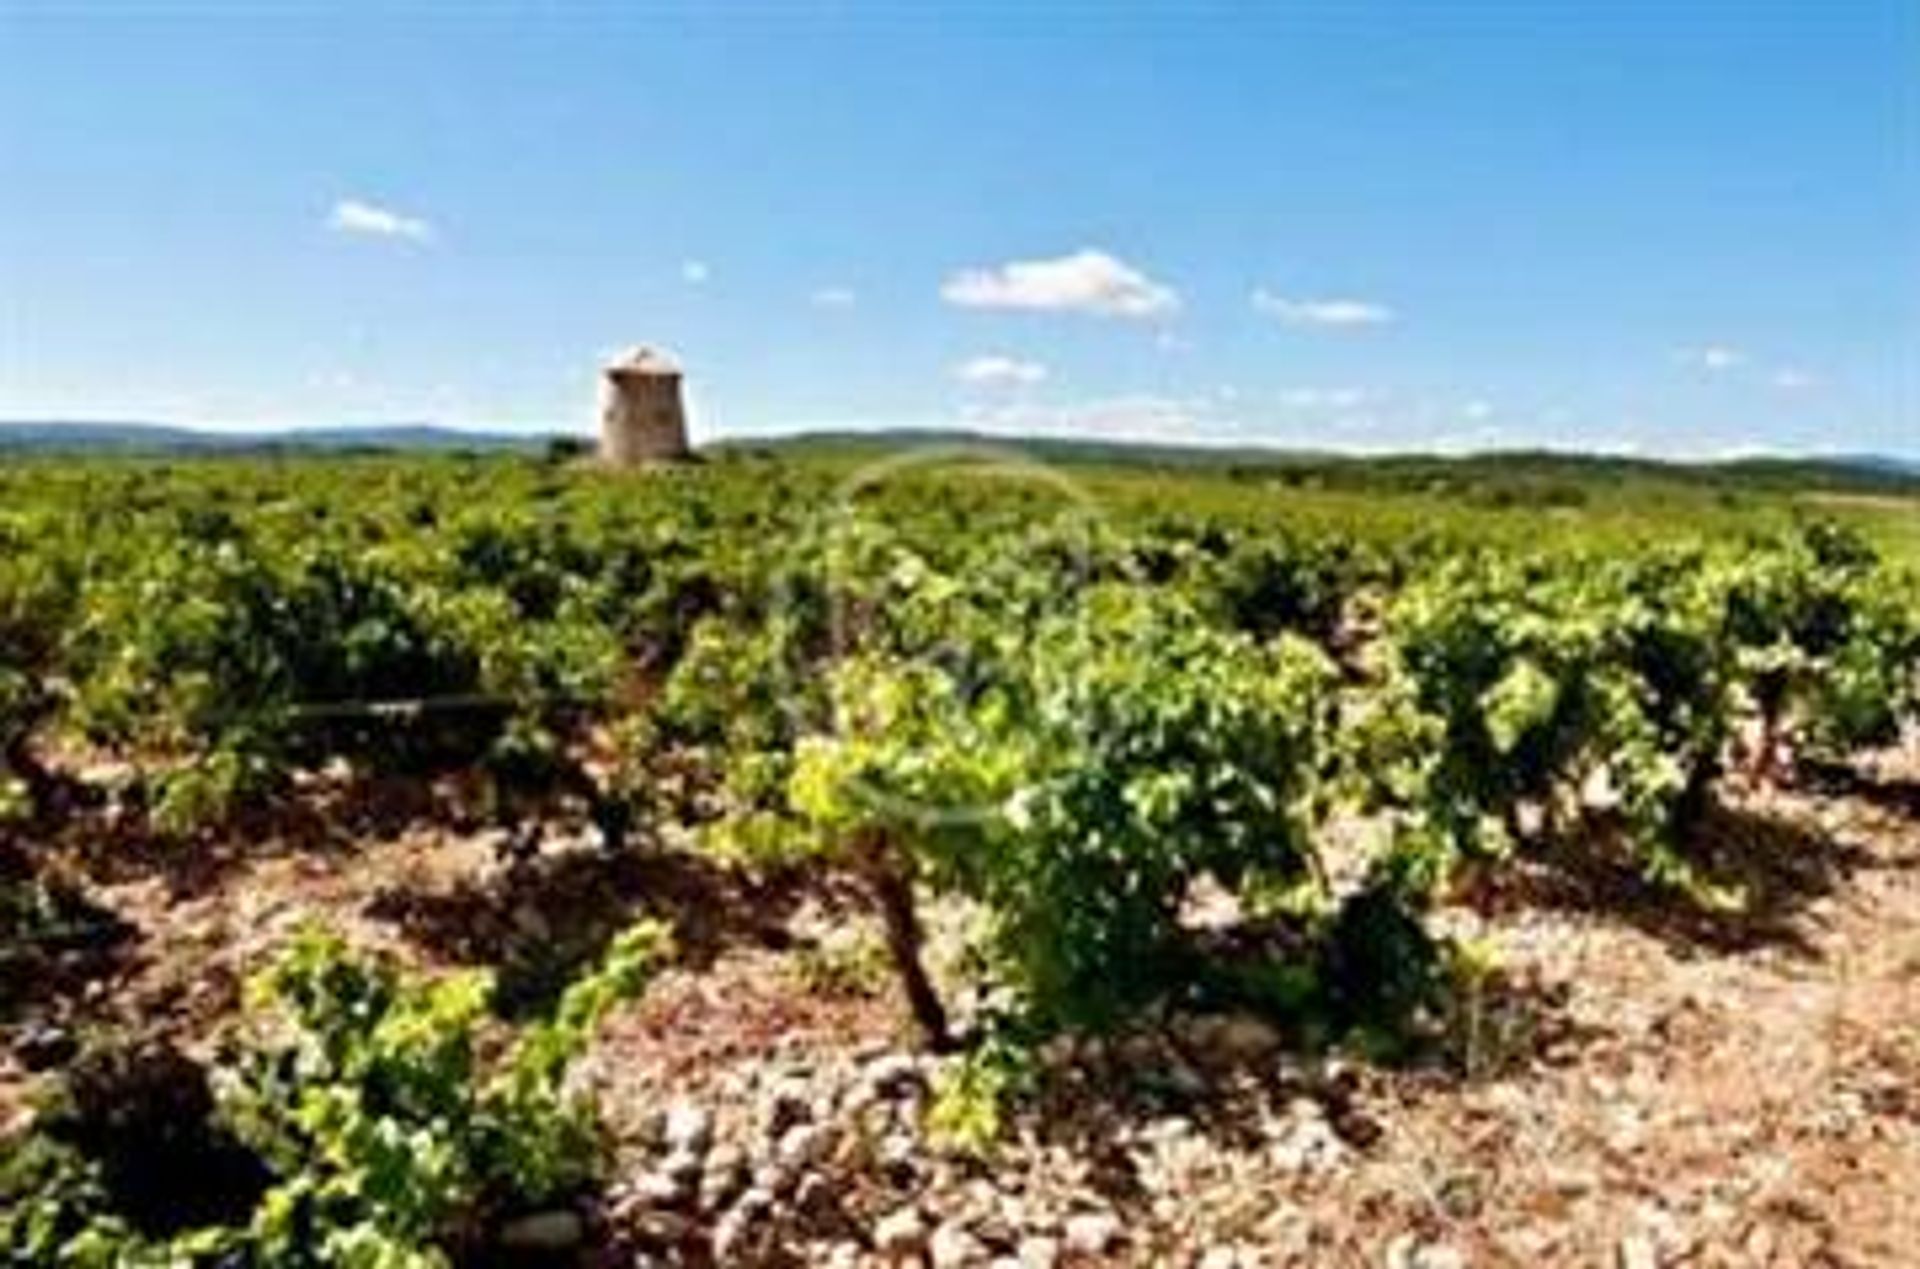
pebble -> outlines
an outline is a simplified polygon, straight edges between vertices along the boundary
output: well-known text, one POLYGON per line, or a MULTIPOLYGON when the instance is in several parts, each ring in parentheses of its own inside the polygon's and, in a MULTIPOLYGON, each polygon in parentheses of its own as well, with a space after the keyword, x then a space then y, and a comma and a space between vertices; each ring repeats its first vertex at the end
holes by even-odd
POLYGON ((1639 1235, 1631 1235, 1622 1239, 1618 1245, 1617 1258, 1619 1269, 1657 1269, 1658 1258, 1651 1240, 1639 1235))
POLYGON ((751 1173, 749 1193, 757 1191, 770 1195, 777 1201, 791 1194, 799 1178, 799 1170, 784 1166, 772 1159, 755 1166, 751 1173))
POLYGON ((763 1113, 766 1137, 778 1141, 789 1129, 813 1119, 813 1090, 805 1079, 787 1074, 773 1084, 765 1097, 763 1113))
POLYGON ((731 1200, 747 1185, 750 1173, 745 1154, 736 1147, 722 1144, 708 1155, 700 1185, 700 1199, 702 1206, 710 1209, 718 1209, 731 1200))
POLYGON ((1189 1135, 1192 1131, 1192 1121, 1183 1116, 1167 1116, 1148 1123, 1141 1129, 1138 1135, 1141 1140, 1150 1143, 1168 1143, 1189 1135))
POLYGON ((864 1070, 864 1083, 881 1097, 898 1098, 910 1095, 925 1088, 925 1078, 915 1057, 904 1053, 888 1053, 870 1062, 864 1070))
POLYGON ((752 1235, 752 1228, 756 1215, 736 1206, 723 1214, 713 1227, 711 1244, 712 1258, 716 1264, 725 1265, 736 1263, 741 1260, 752 1235))
POLYGON ((893 1184, 902 1186, 911 1184, 919 1169, 920 1148, 911 1135, 902 1132, 888 1135, 880 1141, 875 1151, 876 1162, 883 1175, 893 1184))
POLYGON ((836 1185, 818 1173, 806 1173, 796 1185, 792 1202, 795 1210, 810 1221, 822 1221, 831 1215, 836 1205, 836 1185))
POLYGON ((1018 1199, 1008 1199, 1004 1205, 991 1198, 980 1205, 979 1212, 972 1225, 972 1232, 987 1248, 997 1251, 1010 1251, 1018 1244, 1020 1232, 1026 1227, 1025 1219, 1010 1219, 1007 1214, 1007 1204, 1011 1204, 1016 1212, 1025 1213, 1018 1199))
POLYGON ((699 1183, 705 1170, 704 1161, 699 1155, 683 1151, 678 1151, 668 1155, 659 1165, 658 1173, 683 1190, 690 1190, 699 1183))
POLYGON ((1444 1244, 1419 1244, 1412 1234, 1403 1234, 1390 1244, 1386 1256, 1387 1269, 1467 1269, 1468 1262, 1463 1254, 1456 1249, 1444 1244))
POLYGON ((633 1183, 629 1192, 634 1201, 645 1207, 670 1207, 678 1204, 688 1196, 688 1187, 672 1176, 660 1173, 648 1173, 642 1175, 633 1183))
POLYGON ((873 1243, 876 1251, 894 1261, 901 1261, 917 1255, 926 1248, 929 1235, 924 1219, 916 1208, 908 1206, 883 1216, 873 1227, 873 1243))
POLYGON ((1048 1235, 1025 1238, 1019 1245, 1017 1256, 1019 1265, 1026 1269, 1055 1269, 1061 1257, 1061 1248, 1058 1240, 1048 1235))
POLYGON ((1083 1212, 1067 1219, 1064 1226, 1065 1250, 1075 1255, 1091 1257, 1104 1255, 1111 1251, 1120 1240, 1123 1232, 1121 1222, 1109 1212, 1083 1212))
POLYGON ((772 1191, 760 1186, 752 1186, 742 1192, 731 1210, 748 1212, 757 1215, 764 1215, 775 1210, 778 1202, 777 1197, 772 1191))
POLYGON ((1316 1117, 1297 1122, 1269 1147, 1265 1157, 1270 1165, 1280 1171, 1291 1172, 1320 1170, 1338 1163, 1347 1149, 1331 1126, 1323 1119, 1316 1117))
POLYGON ((986 1259, 986 1248, 960 1221, 949 1221, 940 1225, 934 1232, 928 1244, 928 1254, 933 1269, 959 1269, 980 1263, 986 1259))
POLYGON ((872 1110, 889 1108, 889 1102, 867 1082, 859 1082, 847 1088, 840 1099, 839 1113, 848 1120, 863 1120, 872 1110))
POLYGON ((13 1047, 22 1067, 29 1072, 37 1073, 68 1063, 78 1051, 79 1045, 73 1033, 57 1025, 40 1023, 31 1023, 20 1027, 13 1038, 13 1047))
POLYGON ((1600 1179, 1593 1170, 1568 1167, 1555 1167, 1547 1170, 1546 1179, 1548 1186, 1562 1196, 1573 1197, 1593 1192, 1600 1187, 1600 1179))
POLYGON ((642 1214, 633 1221, 634 1235, 644 1244, 659 1248, 678 1247, 692 1240, 694 1227, 687 1217, 669 1210, 654 1210, 642 1214))
POLYGON ((995 1228, 1004 1231, 1004 1240, 996 1234, 995 1241, 1004 1241, 1010 1246, 1017 1244, 1021 1231, 1035 1229, 1042 1223, 1036 1219, 1027 1202, 1017 1195, 1006 1194, 996 1197, 996 1210, 990 1218, 995 1228))
POLYGON ((779 1139, 775 1154, 780 1165, 787 1168, 798 1169, 820 1162, 828 1152, 833 1139, 827 1128, 820 1124, 806 1123, 789 1128, 779 1139))
POLYGON ((711 1149, 714 1137, 714 1120, 711 1111, 695 1103, 681 1102, 671 1106, 666 1112, 662 1129, 663 1143, 668 1152, 704 1156, 711 1149))
POLYGON ((712 1252, 714 1261, 721 1265, 736 1263, 746 1259, 764 1222, 774 1211, 774 1197, 763 1190, 748 1189, 720 1218, 713 1227, 712 1252))

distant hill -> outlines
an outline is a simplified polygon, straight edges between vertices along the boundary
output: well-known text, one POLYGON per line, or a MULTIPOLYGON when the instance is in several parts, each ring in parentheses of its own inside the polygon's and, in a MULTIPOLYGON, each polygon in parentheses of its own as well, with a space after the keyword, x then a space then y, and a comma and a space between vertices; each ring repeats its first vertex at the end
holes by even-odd
POLYGON ((264 451, 535 451, 543 448, 560 434, 493 433, 414 423, 403 423, 242 432, 231 432, 138 422, 0 421, 0 452, 99 453, 240 453, 264 451))
POLYGON ((1857 469, 1901 476, 1920 477, 1920 459, 1906 459, 1888 456, 1866 454, 1837 456, 1828 461, 1857 469))
MULTIPOLYGON (((1920 460, 1885 455, 1761 456, 1712 462, 1672 462, 1638 457, 1553 451, 1494 451, 1455 456, 1414 453, 1371 455, 1247 446, 1219 447, 1043 437, 1008 437, 953 430, 902 430, 798 433, 779 437, 723 439, 704 447, 713 453, 868 454, 929 445, 1016 449, 1046 463, 1226 470, 1352 487, 1410 489, 1466 484, 1541 489, 1665 480, 1734 486, 1920 496, 1920 460)), ((236 432, 137 422, 0 421, 0 453, 236 454, 290 452, 539 452, 558 439, 586 443, 578 434, 485 432, 418 423, 236 432)))
POLYGON ((1219 447, 1037 437, 1020 438, 935 429, 855 432, 814 432, 775 437, 726 439, 708 447, 718 452, 872 453, 928 445, 1014 449, 1049 463, 1176 467, 1271 474, 1339 486, 1409 489, 1465 483, 1522 486, 1589 486, 1654 481, 1780 489, 1920 495, 1920 461, 1881 455, 1774 456, 1687 462, 1618 455, 1539 450, 1490 451, 1461 455, 1415 453, 1364 455, 1245 446, 1219 447))

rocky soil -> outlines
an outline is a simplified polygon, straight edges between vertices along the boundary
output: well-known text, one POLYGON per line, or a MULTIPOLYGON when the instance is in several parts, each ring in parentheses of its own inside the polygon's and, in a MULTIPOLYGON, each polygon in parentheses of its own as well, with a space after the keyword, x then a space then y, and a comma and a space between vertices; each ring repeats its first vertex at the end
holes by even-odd
POLYGON ((1745 871, 1752 902, 1740 917, 1710 918, 1661 904, 1615 878, 1542 868, 1444 915, 1453 932, 1481 941, 1497 968, 1437 1053, 1402 1067, 1299 1052, 1253 1017, 1157 1017, 1118 1037, 1057 1041, 998 1147, 972 1154, 931 1130, 927 1111, 944 1062, 907 1048, 886 982, 862 956, 861 912, 831 893, 749 888, 691 862, 654 862, 611 873, 563 851, 536 876, 494 886, 485 844, 407 832, 342 853, 261 849, 212 878, 94 880, 90 894, 141 933, 90 968, 85 986, 35 1007, 8 1031, 0 1108, 20 1112, 38 1047, 100 1020, 140 1020, 205 1047, 234 1007, 236 984, 294 926, 315 918, 428 965, 504 961, 534 995, 576 948, 642 911, 659 911, 680 925, 686 957, 611 1025, 590 1065, 619 1143, 616 1183, 595 1210, 544 1212, 514 1231, 524 1247, 598 1246, 617 1265, 1359 1265, 1414 1269, 1510 1265, 1909 1265, 1920 1257, 1920 854, 1920 753, 1906 752, 1841 788, 1738 796, 1716 830, 1745 871))

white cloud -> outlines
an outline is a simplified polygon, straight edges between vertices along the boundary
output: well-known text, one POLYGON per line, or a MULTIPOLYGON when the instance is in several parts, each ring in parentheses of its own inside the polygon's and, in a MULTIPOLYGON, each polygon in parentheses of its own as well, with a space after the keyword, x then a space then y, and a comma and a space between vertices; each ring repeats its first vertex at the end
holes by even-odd
POLYGON ((1039 436, 1214 445, 1246 443, 1247 435, 1240 424, 1219 413, 1213 402, 1203 398, 1126 395, 1055 404, 1022 399, 978 398, 961 404, 951 412, 904 420, 895 414, 873 417, 842 413, 786 420, 747 428, 733 427, 726 434, 781 435, 825 430, 880 431, 907 428, 932 431, 959 428, 986 436, 1014 439, 1039 436))
POLYGON ((857 302, 857 293, 850 288, 836 285, 820 287, 813 291, 809 298, 812 305, 819 308, 830 308, 841 309, 854 307, 857 302))
POLYGON ((1133 440, 1138 441, 1204 443, 1223 439, 1233 428, 1213 412, 1212 401, 1148 395, 1133 395, 1057 405, 1025 403, 966 408, 961 413, 961 420, 968 428, 995 434, 1022 436, 1033 435, 1133 440))
POLYGON ((1816 386, 1819 382, 1816 376, 1805 370, 1795 367, 1783 367, 1776 370, 1771 377, 1771 386, 1784 391, 1794 391, 1803 390, 1816 386))
POLYGON ((1491 403, 1483 399, 1474 399, 1465 403, 1461 410, 1462 415, 1467 419, 1473 421, 1483 421, 1491 417, 1494 411, 1491 403))
POLYGON ((328 218, 328 227, 337 232, 403 240, 423 244, 432 242, 436 232, 427 221, 356 199, 344 199, 335 203, 328 218))
POLYGON ((1327 409, 1345 409, 1357 406, 1367 400, 1370 394, 1363 389, 1351 387, 1301 387, 1282 391, 1278 398, 1280 404, 1287 408, 1304 410, 1327 409))
POLYGON ((953 374, 964 382, 981 385, 1032 385, 1043 381, 1048 375, 1048 368, 1041 363, 1000 355, 982 355, 955 366, 953 374))
POLYGON ((344 369, 311 372, 306 379, 306 386, 311 389, 326 391, 350 391, 361 387, 361 380, 353 371, 344 369))
POLYGON ((682 262, 680 272, 682 280, 689 285, 696 286, 704 285, 710 278, 711 272, 706 262, 696 259, 689 259, 682 262))
POLYGON ((1676 352, 1676 358, 1684 364, 1703 370, 1716 373, 1733 369, 1745 364, 1748 358, 1742 350, 1727 345, 1711 344, 1698 347, 1681 349, 1676 352))
POLYGON ((952 275, 941 288, 942 299, 959 307, 1084 313, 1102 316, 1138 319, 1167 315, 1179 309, 1178 294, 1104 251, 1088 248, 1058 258, 1009 262, 998 267, 966 269, 952 275))
POLYGON ((1385 325, 1398 319, 1392 308, 1378 302, 1349 298, 1290 298, 1257 287, 1250 298, 1255 309, 1291 326, 1342 329, 1385 325))

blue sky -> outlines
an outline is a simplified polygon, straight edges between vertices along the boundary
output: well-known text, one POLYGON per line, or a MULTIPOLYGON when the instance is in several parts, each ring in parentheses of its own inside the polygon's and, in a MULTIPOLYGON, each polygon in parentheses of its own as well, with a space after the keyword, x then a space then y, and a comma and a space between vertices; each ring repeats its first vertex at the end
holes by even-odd
POLYGON ((133 418, 234 426, 418 420, 487 427, 590 427, 596 362, 633 342, 664 344, 687 364, 700 435, 897 424, 1348 448, 1586 447, 1688 455, 1759 449, 1920 451, 1920 9, 1909 0, 1303 2, 1240 6, 1061 3, 759 5, 30 5, 0 0, 0 418, 133 418))

